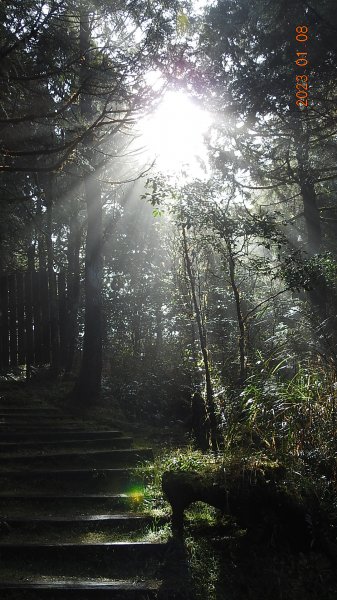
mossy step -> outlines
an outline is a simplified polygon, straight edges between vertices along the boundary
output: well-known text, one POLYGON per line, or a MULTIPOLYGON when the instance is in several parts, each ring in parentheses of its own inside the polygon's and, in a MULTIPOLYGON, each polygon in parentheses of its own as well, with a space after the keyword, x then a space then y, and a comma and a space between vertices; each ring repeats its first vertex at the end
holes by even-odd
POLYGON ((70 493, 80 490, 84 493, 97 493, 98 491, 102 493, 126 493, 135 485, 139 486, 139 482, 134 477, 132 483, 132 470, 126 468, 100 469, 59 469, 20 471, 11 470, 0 474, 0 488, 4 492, 17 493, 29 491, 33 493, 43 491, 58 494, 64 492, 70 493))
POLYGON ((32 402, 31 400, 24 399, 21 401, 14 400, 12 401, 4 398, 0 398, 0 410, 5 409, 10 409, 8 410, 16 409, 20 410, 25 409, 43 409, 56 408, 53 406, 51 406, 41 401, 36 401, 32 402))
POLYGON ((35 500, 39 502, 42 500, 54 500, 55 502, 68 500, 70 502, 78 502, 82 500, 93 502, 95 500, 112 500, 115 498, 129 498, 129 494, 124 494, 96 493, 92 494, 83 492, 81 495, 74 493, 75 494, 61 493, 56 494, 53 492, 41 492, 40 489, 38 493, 34 492, 22 494, 16 494, 4 492, 0 492, 0 500, 4 500, 13 502, 18 500, 22 501, 31 500, 35 500))
POLYGON ((51 414, 32 413, 21 413, 15 414, 11 413, 5 414, 0 414, 0 424, 10 424, 15 426, 16 422, 17 424, 26 423, 30 426, 33 425, 41 424, 42 426, 46 423, 53 422, 64 422, 75 423, 88 421, 88 419, 80 419, 76 418, 71 415, 59 412, 51 414))
POLYGON ((81 600, 92 598, 123 600, 129 599, 154 600, 157 596, 160 585, 158 578, 166 552, 167 527, 158 529, 159 522, 139 511, 142 501, 142 483, 130 467, 138 462, 153 459, 152 449, 132 449, 132 439, 111 428, 111 422, 101 423, 98 431, 91 420, 75 420, 71 415, 36 406, 4 409, 0 408, 0 516, 0 600, 32 600, 77 598, 81 600))
MULTIPOLYGON (((42 415, 38 414, 31 414, 27 415, 23 414, 14 415, 12 414, 4 415, 0 416, 0 426, 9 425, 14 427, 17 425, 27 425, 27 427, 35 427, 39 426, 42 428, 46 424, 48 425, 54 423, 54 425, 61 426, 64 422, 66 425, 71 424, 78 424, 80 419, 74 419, 73 417, 59 413, 55 414, 46 414, 42 415)), ((81 420, 81 422, 85 422, 85 420, 81 420)))
POLYGON ((3 404, 0 400, 0 412, 32 412, 36 411, 53 412, 60 412, 60 408, 52 405, 48 405, 44 403, 39 403, 19 404, 9 403, 3 404))
POLYGON ((63 553, 59 547, 55 547, 49 552, 40 547, 40 551, 32 551, 31 547, 18 552, 17 547, 0 552, 0 581, 11 581, 15 580, 28 581, 33 578, 74 578, 87 580, 92 578, 125 579, 135 578, 135 580, 153 578, 157 578, 166 556, 166 545, 164 550, 153 549, 148 553, 140 551, 133 553, 129 551, 129 557, 125 551, 115 555, 104 547, 98 550, 91 544, 89 549, 82 544, 83 553, 77 552, 74 544, 63 553))
POLYGON ((0 405, 0 417, 6 419, 8 418, 15 419, 26 417, 34 419, 34 417, 48 418, 59 417, 69 417, 73 418, 73 415, 67 410, 63 410, 56 408, 47 408, 42 406, 40 407, 37 406, 33 408, 27 407, 17 408, 2 408, 0 405))
POLYGON ((0 424, 0 440, 8 441, 2 436, 10 433, 11 434, 17 434, 19 438, 23 434, 31 434, 33 440, 35 435, 41 433, 49 434, 58 433, 70 433, 78 431, 84 431, 84 429, 89 428, 91 424, 74 424, 60 423, 55 426, 55 422, 52 424, 40 425, 30 425, 24 424, 16 426, 12 426, 8 424, 4 425, 0 424))
POLYGON ((157 596, 161 583, 157 580, 140 581, 130 580, 108 580, 104 581, 96 580, 81 581, 71 580, 58 580, 52 579, 49 581, 40 581, 42 580, 24 582, 18 581, 5 581, 0 584, 1 598, 4 600, 15 600, 22 598, 29 600, 45 599, 52 599, 56 598, 65 599, 94 600, 92 599, 105 600, 154 600, 157 596))
POLYGON ((21 432, 5 431, 0 431, 0 441, 3 442, 14 441, 18 442, 23 441, 31 441, 35 442, 40 441, 80 440, 88 440, 101 439, 103 435, 105 439, 109 439, 122 436, 122 432, 118 430, 93 430, 81 427, 77 430, 72 430, 59 428, 51 429, 47 431, 42 430, 38 431, 28 431, 22 430, 21 432))
POLYGON ((3 468, 0 473, 0 480, 4 478, 6 479, 13 478, 33 480, 36 478, 41 479, 41 477, 45 477, 47 479, 53 479, 59 477, 69 478, 74 477, 82 478, 87 476, 97 478, 102 478, 111 476, 128 475, 131 470, 129 467, 103 468, 74 467, 70 464, 69 468, 58 468, 45 470, 45 467, 40 468, 20 469, 20 466, 16 469, 11 468, 7 470, 3 468))
POLYGON ((84 421, 79 422, 78 419, 67 418, 63 415, 59 415, 57 416, 33 417, 22 418, 21 416, 15 417, 0 417, 0 430, 10 426, 11 430, 27 428, 27 431, 39 429, 43 430, 43 428, 48 427, 54 428, 58 429, 61 425, 62 428, 79 427, 83 426, 84 421))
POLYGON ((62 415, 63 413, 58 409, 54 407, 44 407, 40 406, 32 407, 2 407, 0 404, 0 417, 15 416, 21 416, 19 417, 26 416, 47 416, 62 415))
POLYGON ((58 551, 75 550, 83 553, 87 550, 102 550, 123 555, 128 555, 129 553, 146 552, 152 553, 155 552, 163 553, 166 548, 166 543, 160 542, 151 542, 143 541, 131 542, 127 541, 109 542, 102 543, 100 542, 84 543, 62 542, 56 543, 40 542, 36 543, 32 542, 7 543, 2 541, 0 544, 0 553, 6 553, 10 550, 17 551, 25 550, 38 551, 52 551, 50 552, 58 551))
POLYGON ((25 525, 35 525, 42 524, 46 525, 53 524, 72 524, 76 523, 84 524, 94 522, 104 523, 105 522, 118 524, 119 522, 132 521, 136 523, 142 521, 149 521, 150 515, 129 513, 113 514, 85 515, 71 515, 69 516, 65 515, 59 516, 55 515, 43 516, 33 516, 25 515, 27 516, 16 517, 5 515, 0 516, 1 522, 5 522, 8 526, 25 525))
POLYGON ((58 515, 62 516, 68 514, 82 516, 107 513, 114 511, 128 511, 133 510, 136 515, 141 508, 143 501, 143 496, 136 488, 133 493, 127 494, 94 495, 80 496, 55 496, 55 494, 41 494, 37 496, 30 495, 20 496, 11 495, 7 497, 0 494, 0 514, 4 515, 21 516, 28 514, 38 515, 42 516, 58 515))
POLYGON ((74 439, 47 441, 24 441, 0 442, 0 457, 6 454, 23 453, 41 453, 45 454, 46 452, 59 454, 63 454, 65 449, 70 453, 88 450, 111 450, 120 448, 127 449, 132 447, 134 440, 130 437, 117 437, 104 439, 103 433, 101 438, 92 440, 93 439, 74 440, 74 439))
POLYGON ((7 457, 0 456, 0 469, 4 470, 10 468, 16 469, 17 468, 40 468, 44 469, 48 466, 55 468, 83 466, 87 468, 100 468, 113 466, 134 465, 147 460, 153 460, 153 454, 152 449, 146 448, 140 449, 129 449, 97 450, 79 451, 71 453, 67 453, 31 455, 14 455, 7 457))
POLYGON ((35 545, 43 543, 54 544, 68 544, 125 542, 146 541, 155 541, 162 539, 163 529, 157 529, 166 523, 163 519, 154 521, 149 515, 132 515, 126 513, 124 514, 93 516, 94 515, 80 516, 72 515, 67 518, 63 516, 59 518, 43 517, 38 520, 20 520, 0 518, 0 543, 24 545, 26 543, 31 543, 35 545))
POLYGON ((61 501, 67 500, 71 502, 77 502, 83 500, 87 501, 88 500, 91 502, 95 500, 101 500, 103 499, 108 500, 116 498, 129 498, 129 495, 121 493, 120 494, 98 493, 91 494, 89 493, 84 493, 80 495, 76 494, 58 494, 45 492, 35 493, 15 494, 3 492, 0 492, 0 500, 4 500, 4 499, 12 501, 22 500, 25 501, 28 499, 38 501, 48 499, 52 499, 56 501, 63 500, 61 501))
POLYGON ((118 541, 114 542, 93 542, 89 543, 83 542, 64 542, 52 543, 40 542, 34 543, 32 542, 0 543, 0 560, 5 561, 8 559, 14 558, 19 561, 28 562, 39 560, 53 560, 63 562, 80 561, 90 563, 93 561, 111 560, 122 561, 140 561, 155 558, 159 561, 163 558, 167 545, 163 542, 158 542, 138 541, 134 542, 124 541, 118 541))

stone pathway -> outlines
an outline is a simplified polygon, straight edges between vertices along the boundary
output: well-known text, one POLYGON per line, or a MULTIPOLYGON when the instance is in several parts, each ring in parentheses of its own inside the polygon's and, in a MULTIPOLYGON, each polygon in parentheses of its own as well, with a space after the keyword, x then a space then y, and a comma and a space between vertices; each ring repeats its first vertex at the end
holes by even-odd
POLYGON ((2 600, 38 600, 58 598, 141 600, 156 599, 161 585, 160 572, 166 549, 166 543, 147 539, 153 525, 152 518, 140 511, 141 483, 132 476, 132 467, 139 462, 152 457, 152 449, 133 449, 131 438, 125 436, 119 431, 94 428, 63 415, 60 411, 37 402, 27 407, 17 406, 2 398, 0 402, 0 596, 2 600))

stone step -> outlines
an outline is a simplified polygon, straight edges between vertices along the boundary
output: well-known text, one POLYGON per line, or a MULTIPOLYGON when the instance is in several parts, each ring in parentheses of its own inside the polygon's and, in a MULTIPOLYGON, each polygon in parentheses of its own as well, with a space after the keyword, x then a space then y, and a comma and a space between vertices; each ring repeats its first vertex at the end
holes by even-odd
POLYGON ((3 397, 0 397, 0 410, 4 409, 9 410, 16 409, 20 410, 25 409, 31 410, 40 409, 45 409, 54 408, 47 405, 44 402, 40 401, 22 400, 19 402, 13 400, 9 400, 3 397))
POLYGON ((86 525, 92 523, 101 525, 108 524, 116 525, 117 526, 128 522, 132 525, 136 525, 141 522, 145 523, 150 521, 150 515, 130 513, 125 512, 125 513, 78 515, 52 515, 40 516, 33 515, 17 516, 13 516, 1 514, 0 519, 1 523, 8 525, 10 527, 15 527, 23 525, 25 527, 35 527, 39 525, 47 526, 45 525, 86 525))
MULTIPOLYGON (((36 517, 32 514, 20 517, 0 516, 0 543, 7 544, 20 544, 30 543, 34 544, 45 543, 53 544, 58 543, 68 543, 97 542, 101 543, 122 541, 127 542, 145 540, 150 529, 154 536, 154 528, 159 525, 159 521, 155 521, 147 514, 126 512, 122 513, 93 515, 48 515, 36 517)), ((163 519, 160 524, 164 523, 163 519)))
POLYGON ((73 598, 80 600, 95 598, 106 600, 156 600, 161 583, 159 577, 166 554, 167 544, 159 540, 155 530, 159 522, 141 511, 143 496, 143 483, 131 467, 141 461, 153 459, 152 449, 132 449, 132 439, 111 428, 111 422, 103 422, 97 431, 89 420, 79 421, 52 408, 29 404, 21 406, 0 406, 0 600, 51 600, 73 598))
POLYGON ((130 449, 98 450, 81 451, 70 453, 66 453, 35 455, 13 455, 8 457, 0 456, 0 470, 25 468, 30 469, 44 469, 50 466, 51 468, 76 467, 84 466, 89 469, 96 468, 100 468, 113 466, 134 465, 147 460, 153 460, 153 453, 151 449, 147 448, 141 449, 130 449))
POLYGON ((52 407, 38 407, 40 406, 32 407, 4 407, 0 405, 0 417, 13 416, 21 416, 19 417, 26 416, 43 416, 47 415, 49 416, 59 415, 63 413, 59 409, 52 407))
MULTIPOLYGON (((79 560, 66 561, 62 561, 62 557, 51 557, 46 559, 28 560, 20 560, 16 563, 15 558, 8 558, 2 561, 0 568, 0 582, 26 582, 37 580, 47 581, 51 584, 58 579, 64 580, 71 579, 84 582, 91 579, 98 581, 103 579, 108 580, 130 580, 137 581, 161 578, 162 573, 161 568, 161 559, 155 555, 151 557, 130 561, 111 559, 109 556, 105 557, 100 556, 96 559, 94 556, 92 562, 79 560)), ((0 586, 0 598, 3 600, 2 591, 0 586)), ((33 600, 39 600, 40 596, 36 595, 33 600)))
POLYGON ((25 441, 0 442, 0 455, 18 453, 34 453, 39 454, 52 453, 61 454, 66 449, 71 452, 90 450, 109 450, 121 448, 127 449, 132 447, 134 440, 130 437, 125 437, 105 438, 103 433, 100 439, 70 439, 50 441, 45 440, 37 441, 25 441))
MULTIPOLYGON (((72 423, 78 423, 79 419, 69 414, 65 414, 56 410, 54 413, 42 413, 33 411, 29 413, 25 413, 21 412, 17 413, 10 412, 5 414, 0 412, 0 424, 12 424, 15 426, 16 423, 27 423, 29 426, 36 423, 42 426, 46 423, 57 421, 56 422, 62 421, 72 423)), ((86 421, 86 419, 79 420, 82 422, 86 421)))
MULTIPOLYGON (((166 550, 159 552, 155 551, 147 554, 136 553, 131 560, 125 560, 126 556, 121 553, 120 558, 110 555, 107 551, 95 553, 93 548, 87 561, 84 553, 84 560, 80 552, 76 556, 74 546, 64 554, 59 548, 50 553, 46 552, 29 554, 29 550, 23 555, 15 557, 15 551, 8 553, 1 558, 0 569, 0 582, 11 580, 25 582, 33 580, 50 579, 75 579, 79 581, 102 578, 110 580, 133 580, 155 579, 161 576, 162 569, 161 565, 166 556, 166 550), (68 560, 68 554, 70 554, 70 560, 68 560)), ((1 600, 2 596, 0 591, 1 600)))
POLYGON ((50 469, 21 470, 2 471, 0 474, 0 488, 2 492, 25 492, 29 490, 34 494, 39 491, 43 491, 56 494, 63 493, 75 492, 80 489, 82 493, 106 492, 107 493, 127 493, 130 488, 140 484, 135 478, 131 479, 132 470, 125 467, 123 468, 101 469, 75 469, 71 468, 65 469, 50 469))
POLYGON ((142 581, 132 580, 110 580, 102 581, 98 579, 94 580, 78 581, 74 579, 63 580, 34 580, 25 582, 19 581, 8 581, 0 582, 0 591, 2 600, 15 600, 19 599, 30 600, 42 600, 46 599, 51 600, 57 599, 92 600, 154 600, 157 596, 161 583, 159 580, 146 580, 142 581))
POLYGON ((27 431, 40 429, 42 430, 48 428, 62 428, 66 429, 83 427, 83 420, 80 424, 77 419, 67 419, 63 416, 51 417, 47 416, 45 417, 35 418, 29 417, 26 419, 19 417, 2 417, 0 420, 0 431, 4 430, 9 428, 14 431, 27 429, 27 431))
POLYGON ((136 542, 118 541, 119 542, 78 543, 66 542, 50 543, 46 542, 42 543, 25 542, 7 543, 2 541, 0 544, 0 558, 1 562, 10 559, 21 560, 29 563, 36 560, 50 561, 73 562, 90 563, 102 561, 134 561, 136 562, 154 558, 162 560, 166 550, 166 543, 160 542, 148 542, 140 541, 136 542))
POLYGON ((104 436, 104 439, 113 438, 122 436, 122 432, 115 430, 96 430, 94 431, 86 429, 70 430, 69 429, 55 428, 56 429, 46 431, 42 430, 32 431, 22 430, 21 432, 5 431, 0 431, 0 442, 17 441, 15 442, 26 441, 50 441, 67 440, 100 439, 104 436))
POLYGON ((39 515, 44 516, 57 515, 61 516, 67 514, 82 516, 91 516, 97 514, 134 510, 136 515, 142 507, 143 501, 143 496, 140 489, 136 487, 127 494, 122 493, 116 494, 60 495, 41 493, 35 496, 31 494, 21 495, 5 495, 0 493, 0 515, 4 515, 21 516, 27 514, 39 515))
POLYGON ((49 425, 53 424, 58 426, 63 424, 61 423, 70 424, 78 424, 78 420, 63 414, 58 413, 56 414, 46 414, 42 415, 36 414, 31 414, 27 415, 23 414, 13 415, 14 414, 2 415, 0 417, 0 425, 2 426, 9 425, 14 427, 18 426, 27 425, 27 427, 35 427, 40 426, 42 429, 45 425, 49 425))

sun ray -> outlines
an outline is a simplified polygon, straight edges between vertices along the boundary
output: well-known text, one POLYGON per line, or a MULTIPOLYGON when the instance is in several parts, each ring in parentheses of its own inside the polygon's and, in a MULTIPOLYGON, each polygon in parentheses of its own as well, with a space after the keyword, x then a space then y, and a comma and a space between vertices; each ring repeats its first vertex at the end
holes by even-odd
POLYGON ((142 123, 142 135, 147 154, 150 160, 155 159, 157 169, 163 173, 177 175, 185 173, 185 176, 196 177, 200 176, 207 171, 207 152, 203 137, 211 123, 210 115, 203 110, 184 93, 176 91, 168 91, 164 96, 162 101, 154 113, 142 123))

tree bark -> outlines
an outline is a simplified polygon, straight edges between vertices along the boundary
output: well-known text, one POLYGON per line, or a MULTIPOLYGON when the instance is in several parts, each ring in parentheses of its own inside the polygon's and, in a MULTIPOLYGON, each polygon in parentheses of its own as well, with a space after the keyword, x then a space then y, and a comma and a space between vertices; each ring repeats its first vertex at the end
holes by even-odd
POLYGON ((244 381, 246 376, 246 331, 244 319, 241 308, 241 303, 240 294, 238 288, 236 284, 235 273, 235 266, 234 259, 230 242, 228 240, 226 243, 228 252, 229 270, 230 279, 231 285, 233 291, 236 309, 238 325, 239 329, 239 349, 240 371, 240 381, 241 385, 244 381))
MULTIPOLYGON (((312 176, 309 153, 309 135, 305 128, 305 123, 299 122, 297 126, 296 138, 296 150, 298 179, 303 202, 304 216, 307 233, 307 239, 306 250, 309 257, 313 256, 321 251, 322 241, 322 231, 320 211, 319 211, 316 191, 312 176)), ((310 301, 314 308, 315 312, 314 319, 318 315, 320 323, 318 327, 323 327, 324 334, 327 339, 330 337, 330 330, 331 325, 328 321, 327 305, 328 289, 327 283, 324 276, 317 270, 315 286, 308 293, 310 301)))
POLYGON ((75 206, 70 218, 68 244, 68 270, 67 277, 68 283, 67 306, 67 348, 65 362, 65 370, 67 374, 71 373, 73 368, 76 346, 78 331, 77 319, 80 295, 80 264, 79 259, 81 243, 81 229, 79 221, 78 207, 74 200, 75 206))
POLYGON ((159 306, 156 308, 156 312, 155 316, 156 320, 155 341, 156 356, 157 360, 160 356, 162 351, 163 335, 163 331, 162 314, 161 309, 159 306))
POLYGON ((49 300, 50 322, 51 356, 50 371, 53 376, 57 376, 60 370, 60 351, 59 328, 59 321, 57 297, 56 278, 54 270, 54 260, 52 236, 53 232, 53 198, 55 186, 54 175, 50 174, 46 183, 45 199, 47 210, 47 233, 46 237, 47 255, 48 282, 49 284, 49 300))
MULTIPOLYGON (((84 175, 84 187, 87 215, 87 230, 85 254, 85 314, 83 352, 79 376, 74 392, 74 401, 77 406, 90 405, 95 404, 100 397, 102 365, 102 291, 103 269, 102 239, 103 235, 102 220, 102 203, 100 186, 95 168, 95 158, 93 150, 94 134, 90 133, 85 140, 85 155, 86 161, 92 168, 91 172, 84 175)), ((84 90, 81 97, 81 115, 84 120, 88 120, 92 116, 93 110, 91 97, 88 88, 90 77, 90 41, 91 35, 89 17, 87 12, 82 11, 80 19, 80 45, 82 65, 81 72, 81 82, 84 90)))
POLYGON ((42 202, 40 194, 37 200, 37 211, 36 209, 38 226, 37 232, 38 250, 38 267, 39 271, 46 271, 47 267, 46 262, 45 235, 44 230, 45 230, 44 223, 44 216, 42 210, 42 202))
POLYGON ((141 308, 136 308, 135 311, 133 322, 133 332, 132 336, 133 342, 133 355, 135 358, 140 357, 141 353, 141 308))
POLYGON ((34 339, 33 316, 32 300, 33 296, 32 284, 33 282, 33 277, 35 270, 35 247, 33 244, 27 248, 27 261, 28 269, 25 275, 25 318, 26 340, 27 349, 26 364, 26 375, 27 381, 31 376, 31 368, 34 363, 34 339))
POLYGON ((217 435, 217 428, 212 384, 211 379, 205 332, 202 323, 200 308, 197 299, 195 283, 191 262, 189 254, 185 227, 183 224, 182 228, 183 244, 186 267, 191 290, 193 305, 198 329, 201 352, 202 352, 205 373, 206 389, 206 402, 208 415, 210 423, 211 441, 212 450, 216 452, 218 450, 217 435))
POLYGON ((76 388, 77 400, 86 405, 93 404, 99 399, 101 387, 102 357, 102 282, 103 270, 102 247, 102 208, 99 183, 90 175, 85 181, 85 189, 88 221, 87 230, 85 260, 85 312, 84 333, 83 352, 80 372, 76 388))
POLYGON ((306 247, 307 251, 310 256, 319 253, 322 242, 322 234, 320 214, 318 208, 317 197, 314 184, 311 173, 311 169, 309 161, 309 138, 308 134, 304 129, 301 122, 298 126, 298 131, 296 135, 296 151, 298 179, 303 203, 304 215, 307 233, 307 242, 306 247))

